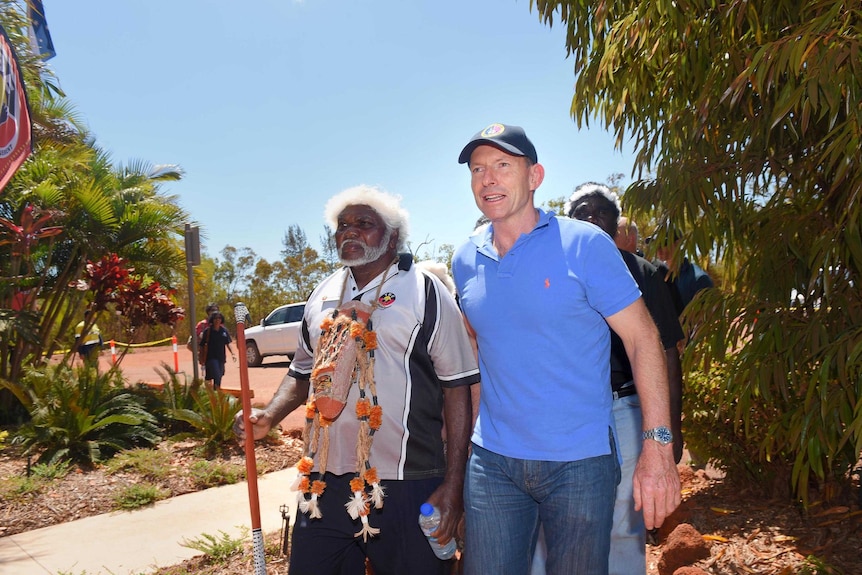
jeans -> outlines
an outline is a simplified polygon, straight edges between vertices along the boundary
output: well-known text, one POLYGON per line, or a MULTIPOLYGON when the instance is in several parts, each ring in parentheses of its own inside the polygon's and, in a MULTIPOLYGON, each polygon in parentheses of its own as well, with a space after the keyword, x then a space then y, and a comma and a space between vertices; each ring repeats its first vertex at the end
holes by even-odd
POLYGON ((607 573, 614 495, 620 472, 612 436, 609 429, 608 438, 612 454, 571 462, 538 461, 509 458, 486 450, 474 444, 468 464, 465 485, 466 534, 465 541, 465 575, 521 575, 528 574, 540 523, 543 527, 548 549, 547 572, 551 575, 575 574, 582 575, 603 575, 607 573))
POLYGON ((637 394, 613 400, 613 413, 619 441, 620 454, 622 459, 621 480, 616 492, 610 550, 609 575, 642 575, 646 574, 645 541, 646 534, 642 511, 634 511, 633 486, 633 474, 642 449, 643 442, 642 431, 642 416, 639 397, 637 394))

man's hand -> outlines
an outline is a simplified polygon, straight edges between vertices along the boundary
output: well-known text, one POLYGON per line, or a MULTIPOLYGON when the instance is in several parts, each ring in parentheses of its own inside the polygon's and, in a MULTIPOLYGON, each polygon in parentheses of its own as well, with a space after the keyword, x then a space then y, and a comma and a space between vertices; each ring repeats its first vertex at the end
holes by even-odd
POLYGON ((431 495, 427 501, 439 509, 441 517, 438 529, 430 535, 436 538, 441 545, 446 545, 451 538, 455 537, 458 532, 458 527, 463 515, 463 496, 462 491, 463 487, 460 489, 456 486, 444 481, 431 495))
MULTIPOLYGON (((263 439, 269 432, 273 424, 273 419, 262 409, 252 408, 249 418, 253 428, 253 436, 255 440, 263 439)), ((233 427, 234 432, 240 440, 245 440, 245 427, 242 410, 236 414, 233 427)))
POLYGON ((673 460, 673 449, 671 445, 663 446, 652 440, 645 440, 642 452, 636 467, 633 481, 635 510, 642 510, 646 529, 649 530, 660 527, 663 522, 679 505, 681 501, 681 489, 678 471, 673 460))

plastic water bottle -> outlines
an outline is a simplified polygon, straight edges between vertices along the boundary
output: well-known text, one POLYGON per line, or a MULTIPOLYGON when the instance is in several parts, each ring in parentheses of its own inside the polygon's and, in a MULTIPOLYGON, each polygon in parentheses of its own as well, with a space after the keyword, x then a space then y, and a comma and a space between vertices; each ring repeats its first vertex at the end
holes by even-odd
POLYGON ((456 543, 453 537, 445 546, 438 543, 436 538, 429 535, 438 529, 440 521, 440 514, 438 509, 429 503, 425 502, 420 507, 419 525, 428 539, 432 549, 437 557, 442 560, 448 560, 454 556, 456 549, 456 543))

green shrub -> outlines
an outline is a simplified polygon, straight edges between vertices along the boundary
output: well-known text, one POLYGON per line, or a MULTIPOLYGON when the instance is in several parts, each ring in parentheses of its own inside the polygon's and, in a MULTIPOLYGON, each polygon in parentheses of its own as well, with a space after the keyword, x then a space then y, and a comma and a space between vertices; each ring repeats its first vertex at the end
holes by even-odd
POLYGON ((749 418, 747 426, 737 419, 738 401, 727 389, 726 367, 714 362, 706 372, 698 370, 690 372, 686 378, 683 428, 686 445, 695 464, 709 464, 727 470, 737 481, 769 489, 782 485, 786 496, 789 488, 789 465, 786 460, 777 459, 768 460, 761 456, 760 446, 770 431, 769 424, 778 415, 771 405, 762 403, 749 407, 749 418))
POLYGON ((31 476, 49 481, 63 477, 68 474, 70 467, 70 462, 63 460, 52 463, 38 463, 31 468, 31 476))
POLYGON ((118 492, 114 497, 114 504, 117 509, 132 510, 149 505, 159 500, 167 498, 170 494, 169 490, 162 489, 156 485, 148 483, 141 483, 128 486, 118 492))
POLYGON ((141 448, 122 452, 116 455, 104 464, 109 473, 116 473, 122 471, 133 471, 152 479, 160 479, 169 475, 172 471, 171 462, 171 454, 165 451, 157 449, 145 449, 141 448))
POLYGON ((199 538, 190 540, 184 539, 181 545, 201 552, 214 562, 223 562, 232 556, 236 555, 243 552, 244 545, 244 541, 248 536, 248 527, 241 527, 242 534, 240 538, 233 538, 228 534, 220 529, 220 537, 205 533, 199 538))
POLYGON ((26 393, 31 420, 19 428, 13 441, 23 444, 27 453, 40 452, 38 462, 52 463, 64 459, 90 465, 109 457, 118 451, 135 447, 154 445, 159 439, 158 428, 154 417, 146 411, 140 399, 126 388, 121 373, 113 370, 102 373, 92 364, 73 369, 61 364, 29 370, 23 379, 21 387, 26 393))
POLYGON ((862 323, 862 307, 847 304, 861 302, 859 289, 843 275, 811 279, 822 283, 817 289, 816 302, 786 307, 773 297, 783 291, 782 300, 790 290, 772 291, 774 271, 762 276, 769 279, 755 291, 764 289, 766 293, 751 293, 745 288, 731 292, 708 291, 700 300, 710 317, 686 348, 683 368, 687 370, 719 360, 725 365, 719 394, 710 409, 720 416, 713 429, 718 436, 728 435, 721 427, 732 427, 734 434, 744 436, 751 463, 740 468, 763 476, 759 483, 768 489, 785 488, 789 484, 793 497, 806 506, 814 499, 844 504, 855 494, 851 476, 862 451, 862 350, 859 327, 862 323))
POLYGON ((178 438, 189 436, 204 439, 203 449, 209 454, 218 451, 225 443, 234 441, 233 424, 235 415, 241 410, 241 403, 231 395, 216 390, 201 388, 192 394, 194 404, 192 409, 185 408, 172 410, 171 415, 175 419, 186 422, 194 428, 193 432, 177 434, 178 438))
POLYGON ((690 371, 686 383, 683 427, 687 446, 695 459, 703 463, 710 462, 727 470, 728 476, 783 498, 793 498, 807 506, 813 496, 827 501, 846 500, 853 496, 853 470, 859 459, 862 416, 857 401, 856 414, 848 407, 854 403, 852 396, 862 392, 862 377, 857 393, 835 382, 813 384, 803 376, 801 367, 794 373, 779 374, 780 362, 773 356, 764 356, 758 360, 748 357, 744 361, 757 362, 757 373, 751 373, 752 366, 740 367, 741 360, 737 355, 727 354, 724 363, 714 362, 707 369, 690 371), (858 424, 849 424, 855 417, 858 424))
POLYGON ((207 488, 221 485, 237 483, 243 479, 245 474, 244 466, 222 463, 206 460, 200 460, 193 463, 188 472, 197 487, 203 488, 207 488))

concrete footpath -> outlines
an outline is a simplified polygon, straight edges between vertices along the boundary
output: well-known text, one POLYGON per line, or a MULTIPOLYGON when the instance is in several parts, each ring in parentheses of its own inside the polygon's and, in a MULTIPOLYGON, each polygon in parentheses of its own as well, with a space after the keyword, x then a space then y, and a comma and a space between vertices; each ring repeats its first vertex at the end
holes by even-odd
MULTIPOLYGON (((157 568, 177 564, 202 552, 182 546, 183 541, 199 539, 203 533, 219 537, 222 531, 233 537, 239 537, 244 525, 248 530, 249 541, 252 534, 247 483, 243 482, 170 498, 143 509, 129 512, 113 512, 0 538, 0 573, 7 575, 135 575, 152 572, 157 568)), ((262 529, 266 540, 268 533, 279 532, 282 523, 281 506, 288 506, 292 524, 295 515, 297 492, 290 490, 297 475, 295 467, 268 474, 258 479, 262 529)))

